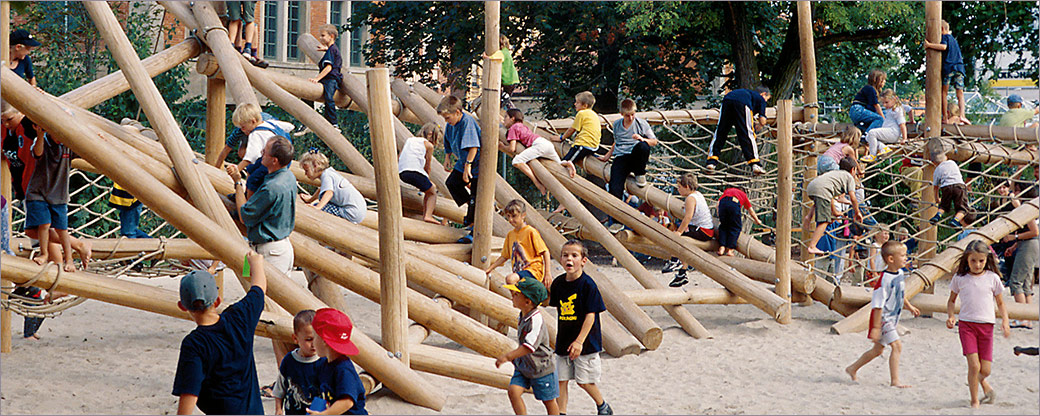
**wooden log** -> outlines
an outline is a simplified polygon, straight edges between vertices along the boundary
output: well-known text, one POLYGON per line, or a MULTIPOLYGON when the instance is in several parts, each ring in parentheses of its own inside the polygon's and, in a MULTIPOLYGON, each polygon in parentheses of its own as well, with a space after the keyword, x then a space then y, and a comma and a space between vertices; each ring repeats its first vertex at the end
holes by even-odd
MULTIPOLYGON (((1 93, 3 98, 46 129, 57 136, 76 153, 96 166, 107 176, 119 183, 172 225, 213 254, 233 270, 241 270, 249 248, 238 235, 214 231, 220 227, 170 190, 169 186, 179 186, 168 169, 146 171, 144 166, 125 162, 121 153, 97 144, 97 135, 87 130, 84 120, 69 120, 75 114, 74 109, 40 92, 18 77, 9 68, 0 68, 1 93), (161 182, 152 174, 166 174, 169 182, 161 182)), ((376 375, 390 388, 409 402, 436 409, 443 408, 444 399, 438 390, 401 363, 386 356, 386 351, 360 331, 351 336, 361 353, 355 357, 359 365, 376 375)), ((268 279, 268 295, 292 313, 305 309, 317 309, 326 305, 269 264, 265 267, 268 279)))
MULTIPOLYGON (((175 291, 126 280, 114 279, 92 273, 81 271, 71 273, 57 270, 61 267, 54 265, 42 267, 28 259, 2 254, 3 260, 1 266, 4 276, 17 284, 25 283, 39 275, 33 285, 50 290, 57 290, 74 295, 185 320, 191 320, 190 315, 178 308, 179 296, 175 291)), ((256 328, 256 335, 279 340, 292 341, 292 316, 263 312, 256 328)), ((222 307, 230 306, 232 302, 225 302, 222 307)))
MULTIPOLYGON (((971 161, 982 163, 1001 163, 1014 165, 1035 164, 1038 159, 1037 150, 1024 149, 1016 150, 999 143, 972 141, 959 141, 948 138, 941 138, 940 140, 950 159, 958 162, 971 161)), ((1014 144, 1030 143, 1028 135, 1033 134, 1038 129, 976 125, 943 125, 941 135, 959 137, 1006 140, 1014 144), (1016 133, 1027 137, 1022 140, 1011 139, 1016 133)), ((801 134, 819 134, 832 135, 851 125, 847 123, 803 125, 801 134)), ((926 125, 919 123, 908 128, 908 138, 920 137, 931 138, 939 135, 933 135, 926 125)))
MULTIPOLYGON (((5 67, 10 61, 10 1, 0 1, 0 61, 5 67)), ((5 308, 0 311, 0 353, 8 353, 12 351, 11 311, 5 308)), ((0 194, 10 203, 12 196, 12 176, 8 160, 2 160, 0 164, 0 194)), ((0 286, 9 287, 11 282, 5 279, 0 279, 0 286)), ((5 219, 9 225, 11 222, 11 210, 9 208, 5 219)), ((4 237, 11 238, 9 229, 4 237)), ((2 293, 1 298, 6 300, 8 296, 2 293)))
POLYGON ((205 151, 206 163, 215 166, 220 167, 219 156, 225 146, 226 128, 226 94, 224 79, 208 78, 207 83, 206 122, 206 142, 205 151))
MULTIPOLYGON (((657 289, 666 287, 656 277, 651 275, 633 255, 619 242, 608 231, 569 190, 540 163, 530 163, 531 170, 547 188, 551 194, 555 197, 565 206, 572 216, 581 222, 584 230, 590 234, 617 259, 619 263, 629 271, 644 288, 651 289, 657 289)), ((711 338, 711 334, 684 307, 666 304, 665 309, 680 325, 687 333, 697 339, 706 338, 711 338)), ((654 350, 660 345, 662 333, 659 329, 648 333, 641 337, 637 337, 647 349, 654 350)))
POLYGON ((701 288, 669 288, 634 290, 625 291, 625 294, 640 306, 682 305, 687 304, 720 304, 724 305, 737 304, 747 304, 748 302, 724 288, 701 288))
POLYGON ((793 151, 791 110, 792 104, 790 99, 777 101, 777 158, 778 162, 776 232, 776 256, 775 271, 778 281, 775 287, 775 293, 781 298, 786 300, 784 316, 779 322, 783 324, 789 324, 791 320, 791 306, 792 280, 790 271, 792 234, 791 230, 793 189, 793 151))
POLYGON ((746 277, 726 267, 716 258, 695 247, 685 245, 675 233, 654 222, 631 206, 616 203, 616 199, 605 191, 587 182, 572 179, 559 164, 542 163, 543 167, 552 172, 554 176, 569 187, 568 189, 614 218, 662 247, 688 265, 692 265, 707 276, 713 279, 765 312, 778 321, 784 318, 783 304, 788 302, 775 294, 756 284, 746 277))
MULTIPOLYGON (((498 137, 501 114, 499 109, 500 101, 502 62, 484 58, 483 63, 482 102, 479 121, 481 129, 481 145, 479 151, 479 177, 490 179, 488 173, 497 172, 498 152, 498 137)), ((495 182, 491 180, 478 180, 476 189, 473 231, 473 247, 470 263, 479 268, 484 269, 491 263, 489 257, 493 218, 496 214, 494 207, 494 194, 495 182)), ((496 1, 484 1, 484 55, 493 55, 499 48, 499 21, 500 3, 496 1)))
MULTIPOLYGON (((413 113, 423 113, 419 116, 412 115, 416 118, 415 122, 399 117, 402 121, 412 122, 416 124, 423 124, 421 120, 441 120, 440 124, 444 124, 443 119, 440 118, 434 107, 437 103, 432 104, 427 103, 419 94, 412 92, 412 88, 403 79, 394 79, 391 83, 391 89, 394 94, 401 102, 406 109, 413 113)), ((420 82, 415 84, 421 85, 420 82)))
MULTIPOLYGON (((1034 198, 1008 213, 1002 214, 988 224, 950 246, 929 261, 911 272, 905 283, 905 298, 912 299, 927 286, 932 286, 936 280, 950 277, 956 265, 968 244, 975 240, 981 240, 988 244, 993 244, 1005 236, 1019 229, 1030 221, 1035 221, 1040 213, 1040 199, 1034 198)), ((831 326, 831 331, 838 334, 863 331, 867 329, 870 310, 869 306, 865 306, 831 326)))
POLYGON ((813 20, 809 1, 797 1, 797 10, 801 68, 804 112, 804 120, 811 122, 816 122, 818 112, 817 81, 814 38, 812 27, 813 20))
MULTIPOLYGON (((77 88, 64 94, 60 98, 76 106, 89 109, 130 89, 130 85, 121 69, 77 88)), ((141 61, 150 77, 154 77, 177 66, 200 53, 202 44, 195 38, 188 38, 183 41, 149 57, 141 61)))
POLYGON ((211 183, 202 179, 196 168, 196 159, 182 132, 160 93, 138 57, 136 52, 111 9, 106 2, 91 2, 83 4, 101 35, 107 47, 123 72, 139 104, 149 120, 178 173, 178 178, 193 199, 194 205, 208 217, 220 225, 222 230, 233 233, 237 232, 237 228, 226 209, 217 197, 211 183))
POLYGON ((412 369, 479 384, 502 389, 507 389, 513 373, 512 363, 508 363, 499 368, 495 368, 495 358, 485 357, 449 349, 420 344, 413 344, 411 365, 412 369))
MULTIPOLYGON (((862 287, 838 287, 834 297, 835 302, 839 302, 858 308, 870 303, 872 291, 868 288, 862 287)), ((945 314, 947 302, 949 298, 948 294, 939 295, 935 294, 920 294, 911 299, 911 304, 923 311, 945 314)), ((1040 309, 1037 304, 1015 303, 1008 300, 1005 304, 1010 319, 1029 320, 1040 321, 1040 309)), ((955 305, 955 313, 960 313, 961 304, 959 298, 955 305)), ((994 313, 999 312, 994 306, 994 313)))
MULTIPOLYGON (((218 61, 232 98, 236 105, 251 103, 259 106, 258 101, 248 80, 239 59, 244 59, 231 43, 226 30, 221 24, 214 9, 213 2, 205 1, 197 1, 191 7, 197 26, 188 26, 200 29, 202 38, 218 61)), ((172 9, 167 3, 167 9, 172 9)))
POLYGON ((326 278, 308 269, 302 269, 307 280, 307 288, 319 299, 330 307, 339 310, 345 314, 350 315, 350 310, 343 295, 341 287, 333 283, 326 278))
POLYGON ((397 173, 397 149, 393 136, 391 119, 389 73, 387 68, 376 68, 366 71, 370 109, 370 132, 374 167, 378 194, 379 220, 378 235, 380 270, 381 335, 384 347, 404 362, 408 363, 408 343, 406 338, 408 305, 404 293, 407 283, 403 263, 403 234, 401 221, 402 213, 399 180, 397 173))
MULTIPOLYGON (((191 3, 176 1, 159 1, 158 3, 164 7, 169 12, 175 15, 180 22, 187 27, 192 29, 200 27, 194 16, 193 12, 191 9, 191 3)), ((221 5, 215 5, 217 11, 223 6, 221 5)))
MULTIPOLYGON (((158 252, 162 253, 156 259, 169 260, 187 260, 191 259, 212 260, 216 258, 195 242, 185 238, 167 239, 150 238, 145 239, 109 238, 98 239, 88 238, 80 238, 86 243, 91 244, 94 259, 119 258, 132 256, 144 253, 158 252)), ((13 238, 11 242, 11 248, 18 255, 27 256, 31 250, 29 238, 13 238)), ((73 254, 78 256, 78 252, 73 254)))

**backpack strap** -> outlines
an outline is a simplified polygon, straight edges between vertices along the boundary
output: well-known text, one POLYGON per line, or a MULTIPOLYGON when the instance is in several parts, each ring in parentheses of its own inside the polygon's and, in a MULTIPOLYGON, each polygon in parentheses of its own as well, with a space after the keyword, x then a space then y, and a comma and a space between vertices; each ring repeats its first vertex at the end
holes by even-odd
POLYGON ((271 132, 288 140, 292 143, 292 137, 285 131, 278 126, 273 123, 265 122, 255 128, 254 130, 258 130, 267 131, 271 132))

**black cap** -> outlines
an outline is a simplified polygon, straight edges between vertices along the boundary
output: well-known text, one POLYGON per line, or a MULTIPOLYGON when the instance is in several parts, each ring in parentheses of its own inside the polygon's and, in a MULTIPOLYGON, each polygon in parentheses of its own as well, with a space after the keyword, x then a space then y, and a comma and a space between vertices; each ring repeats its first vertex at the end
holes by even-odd
POLYGON ((27 30, 23 29, 19 29, 11 32, 10 37, 10 41, 11 45, 21 44, 32 47, 36 47, 42 44, 34 38, 27 30))

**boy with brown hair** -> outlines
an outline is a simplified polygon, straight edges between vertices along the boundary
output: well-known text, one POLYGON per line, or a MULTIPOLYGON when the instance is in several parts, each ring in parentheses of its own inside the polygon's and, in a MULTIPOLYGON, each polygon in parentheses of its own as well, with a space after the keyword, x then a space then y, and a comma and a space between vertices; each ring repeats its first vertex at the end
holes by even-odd
POLYGON ((576 172, 575 164, 580 162, 587 156, 594 155, 600 146, 601 134, 600 118, 592 109, 596 101, 595 97, 590 91, 582 91, 575 96, 574 107, 577 111, 572 126, 553 141, 561 142, 574 135, 574 141, 569 151, 563 158, 561 164, 567 168, 569 174, 572 178, 576 172))
POLYGON ((288 354, 282 359, 278 368, 279 374, 278 378, 272 389, 272 394, 275 399, 275 414, 303 415, 311 404, 316 392, 317 371, 325 363, 317 354, 315 343, 316 335, 312 325, 315 314, 314 310, 307 309, 297 313, 293 320, 293 343, 299 347, 288 354))
POLYGON ((548 329, 537 306, 549 297, 544 285, 538 281, 527 270, 510 275, 504 287, 511 291, 513 305, 521 311, 518 324, 518 336, 520 344, 516 349, 500 356, 496 360, 496 368, 511 360, 514 366, 514 372, 507 390, 512 407, 517 415, 526 414, 526 407, 521 396, 526 388, 530 388, 537 399, 543 402, 549 415, 560 414, 556 399, 559 395, 558 385, 549 337, 548 329))
POLYGON ((526 270, 530 272, 534 278, 547 286, 551 284, 552 280, 546 272, 546 268, 550 267, 550 256, 546 246, 538 231, 526 223, 526 205, 522 200, 516 199, 509 202, 503 210, 507 221, 515 228, 507 233, 500 256, 484 270, 488 275, 495 269, 505 264, 506 260, 512 260, 512 273, 519 273, 526 270))
POLYGON ((937 212, 929 221, 933 224, 938 224, 947 210, 953 209, 955 213, 948 223, 952 228, 961 228, 966 224, 974 222, 974 215, 971 211, 967 185, 965 183, 959 167, 955 161, 949 160, 942 149, 936 148, 931 151, 930 160, 935 166, 932 181, 935 194, 940 198, 937 212))
POLYGON ((326 24, 319 27, 318 32, 318 39, 322 46, 318 49, 326 51, 318 63, 320 73, 315 77, 309 80, 314 83, 321 83, 323 87, 323 100, 324 104, 323 115, 328 122, 338 129, 338 123, 334 95, 339 86, 339 82, 342 78, 341 70, 342 58, 336 42, 338 31, 336 25, 326 24))
MULTIPOLYGON (((462 102, 456 96, 448 96, 441 100, 437 107, 437 111, 446 123, 444 133, 444 144, 445 152, 444 169, 450 173, 445 182, 450 194, 458 206, 468 203, 467 213, 463 221, 463 226, 470 226, 473 222, 474 217, 476 189, 479 173, 480 142, 481 132, 479 124, 474 117, 462 111, 462 102), (456 158, 456 162, 451 166, 451 159, 453 154, 456 158)), ((472 235, 460 239, 459 243, 472 243, 472 235)))

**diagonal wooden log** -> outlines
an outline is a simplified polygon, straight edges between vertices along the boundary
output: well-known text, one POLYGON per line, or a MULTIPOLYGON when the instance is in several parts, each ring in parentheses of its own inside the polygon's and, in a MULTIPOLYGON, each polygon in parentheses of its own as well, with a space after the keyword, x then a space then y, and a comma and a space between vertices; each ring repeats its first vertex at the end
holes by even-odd
POLYGON ((688 265, 692 266, 765 312, 771 317, 779 321, 784 318, 782 306, 787 301, 747 278, 698 248, 686 244, 673 232, 654 222, 631 206, 622 203, 604 190, 591 184, 587 181, 570 178, 565 169, 559 164, 542 161, 541 165, 550 172, 572 192, 577 196, 591 203, 620 222, 659 245, 688 265))
MULTIPOLYGON (((1034 198, 1008 213, 1002 214, 985 226, 973 232, 968 236, 948 247, 927 263, 914 270, 906 280, 905 297, 910 300, 927 286, 931 286, 937 280, 951 277, 955 266, 969 243, 976 240, 981 240, 988 244, 993 244, 1005 236, 1021 228, 1029 222, 1037 219, 1040 214, 1040 199, 1034 198)), ((870 308, 868 304, 830 327, 831 331, 838 334, 842 334, 866 330, 870 313, 870 308)))
MULTIPOLYGON (((57 137, 79 155, 90 162, 106 175, 126 188, 140 200, 185 234, 234 270, 241 270, 249 248, 239 235, 219 232, 220 227, 169 189, 166 185, 177 186, 177 181, 165 184, 135 164, 127 162, 122 154, 97 143, 97 134, 88 130, 84 121, 75 119, 75 109, 38 91, 7 68, 0 68, 0 93, 4 99, 57 137)), ((386 351, 359 330, 352 338, 362 352, 355 359, 363 367, 380 378, 390 388, 409 402, 436 409, 443 408, 444 397, 438 394, 438 390, 401 363, 386 356, 386 351)), ((292 313, 305 309, 317 309, 326 305, 267 263, 268 295, 292 313)), ((169 169, 161 169, 169 174, 169 169)))
MULTIPOLYGON (((23 284, 33 280, 33 285, 63 292, 82 297, 163 315, 179 319, 191 320, 191 316, 178 308, 179 295, 174 291, 125 280, 121 280, 82 271, 70 273, 59 270, 60 266, 41 266, 28 259, 3 254, 0 269, 6 279, 18 284, 23 284)), ((277 314, 264 311, 256 328, 256 335, 286 341, 292 341, 292 317, 285 314, 277 314)), ((224 303, 225 308, 232 303, 224 303)))
MULTIPOLYGON (((540 163, 530 163, 532 171, 554 196, 565 206, 572 216, 580 221, 583 225, 583 231, 589 233, 613 255, 618 262, 630 272, 642 286, 648 289, 658 289, 666 287, 649 273, 635 257, 619 242, 608 231, 577 198, 573 195, 540 163)), ((665 309, 687 333, 695 338, 711 338, 710 333, 683 306, 665 305, 665 309)), ((641 340, 647 349, 654 350, 659 346, 662 333, 654 332, 655 337, 648 336, 641 340)))
MULTIPOLYGON (((74 105, 85 108, 90 108, 102 103, 130 89, 130 85, 123 73, 123 70, 119 70, 75 89, 64 94, 60 98, 74 105)), ((175 67, 193 57, 198 56, 201 50, 201 44, 196 38, 188 38, 183 41, 141 61, 149 77, 154 77, 175 67)))

